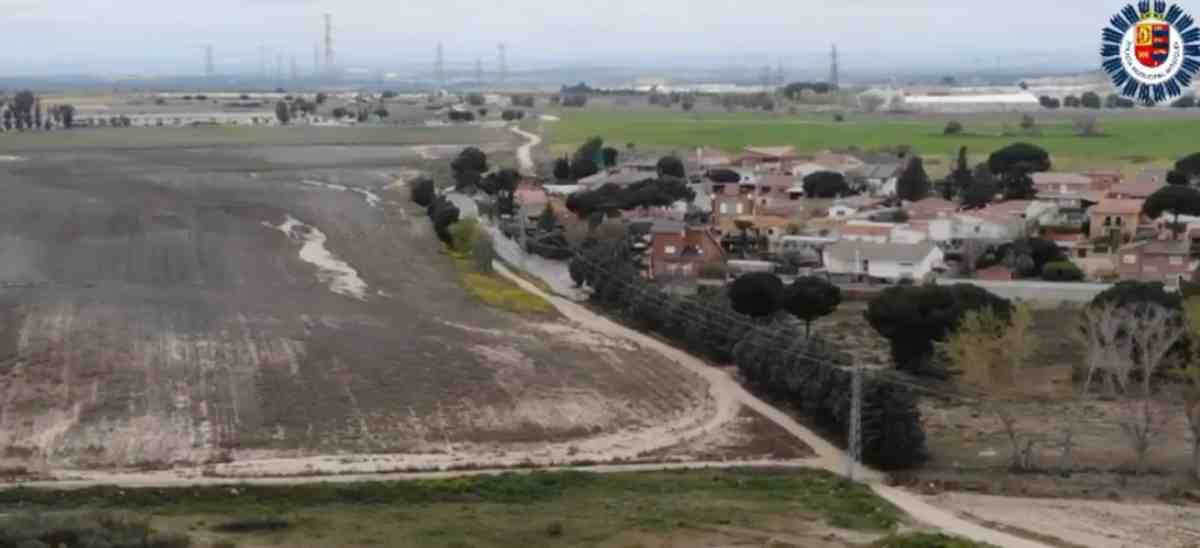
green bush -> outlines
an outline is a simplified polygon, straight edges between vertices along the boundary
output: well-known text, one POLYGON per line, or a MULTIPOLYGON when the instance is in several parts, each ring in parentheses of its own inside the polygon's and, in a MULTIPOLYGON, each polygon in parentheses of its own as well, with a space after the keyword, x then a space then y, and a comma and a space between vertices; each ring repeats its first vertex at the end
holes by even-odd
POLYGON ((1073 263, 1066 261, 1057 261, 1046 264, 1043 269, 1042 280, 1053 282, 1077 282, 1084 280, 1084 274, 1080 268, 1073 263))
POLYGON ((60 513, 51 515, 35 514, 26 514, 9 517, 0 522, 0 546, 12 546, 22 548, 77 547, 136 548, 188 548, 192 543, 188 536, 176 533, 161 533, 153 531, 143 519, 120 514, 98 513, 88 514, 60 513))
POLYGON ((473 242, 471 250, 471 256, 477 271, 483 273, 489 273, 493 271, 492 263, 495 257, 494 243, 490 234, 480 230, 473 242))
POLYGON ((474 243, 481 233, 477 220, 473 218, 461 220, 451 226, 449 230, 452 238, 451 247, 458 252, 467 253, 474 249, 474 243))

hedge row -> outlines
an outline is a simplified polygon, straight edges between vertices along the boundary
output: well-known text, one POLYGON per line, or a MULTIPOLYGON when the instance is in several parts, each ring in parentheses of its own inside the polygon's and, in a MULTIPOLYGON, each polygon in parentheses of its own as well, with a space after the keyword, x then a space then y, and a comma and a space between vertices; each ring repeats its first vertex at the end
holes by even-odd
MULTIPOLYGON (((721 362, 734 361, 755 392, 786 403, 800 411, 837 444, 846 445, 851 394, 851 372, 843 367, 851 361, 817 338, 808 343, 797 331, 762 322, 761 328, 750 318, 733 312, 724 290, 682 298, 673 296, 644 281, 629 261, 629 253, 619 245, 596 245, 587 249, 572 263, 573 277, 593 287, 592 301, 620 315, 640 329, 662 335, 688 351, 721 362)), ((864 463, 884 469, 902 469, 920 465, 927 455, 916 395, 907 387, 880 381, 869 375, 864 379, 862 429, 864 463)))
MULTIPOLYGON (((734 355, 740 372, 756 392, 787 403, 800 411, 829 437, 846 447, 851 412, 852 372, 840 365, 835 353, 823 348, 818 340, 813 345, 798 337, 786 350, 778 348, 786 334, 757 330, 748 334, 734 349, 734 355)), ((925 437, 915 394, 906 387, 883 381, 867 373, 863 380, 863 401, 861 422, 862 444, 862 458, 866 463, 886 469, 914 468, 926 459, 925 437)))

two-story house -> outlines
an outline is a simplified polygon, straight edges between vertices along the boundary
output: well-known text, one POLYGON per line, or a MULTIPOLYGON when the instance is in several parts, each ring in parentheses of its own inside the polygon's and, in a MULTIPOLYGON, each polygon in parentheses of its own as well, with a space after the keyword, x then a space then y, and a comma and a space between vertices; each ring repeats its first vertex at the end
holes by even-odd
POLYGON ((1119 250, 1120 259, 1117 263, 1117 273, 1121 279, 1148 282, 1161 282, 1170 287, 1179 287, 1181 281, 1194 281, 1198 262, 1191 258, 1190 241, 1156 240, 1134 243, 1119 250))
POLYGON ((1089 236, 1093 240, 1101 238, 1111 238, 1114 232, 1119 234, 1120 241, 1125 242, 1131 241, 1136 234, 1141 222, 1141 215, 1144 199, 1127 199, 1107 198, 1102 200, 1088 211, 1090 219, 1089 236))
POLYGON ((682 222, 658 220, 654 222, 649 231, 648 259, 646 263, 648 278, 672 277, 691 278, 698 276, 703 268, 707 265, 724 263, 725 256, 719 241, 710 228, 702 226, 690 226, 682 222))

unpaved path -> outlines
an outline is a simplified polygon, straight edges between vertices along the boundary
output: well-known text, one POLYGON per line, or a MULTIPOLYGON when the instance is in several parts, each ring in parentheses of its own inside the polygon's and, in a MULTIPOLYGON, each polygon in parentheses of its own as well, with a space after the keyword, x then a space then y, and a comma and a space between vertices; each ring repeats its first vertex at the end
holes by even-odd
POLYGON ((1076 545, 1092 548, 1123 548, 1135 546, 1152 546, 1164 548, 1182 548, 1200 545, 1200 508, 1165 504, 1147 503, 1134 504, 1110 501, 1059 499, 1038 499, 996 496, 967 493, 944 493, 926 498, 933 503, 977 520, 1017 528, 1067 540, 1076 545))
POLYGON ((532 158, 532 149, 540 144, 543 141, 539 135, 521 130, 519 127, 515 126, 511 128, 513 132, 526 138, 528 142, 517 149, 517 156, 521 171, 527 175, 536 175, 536 167, 532 158))
MULTIPOLYGON (((626 328, 594 313, 580 305, 563 298, 546 294, 532 284, 513 274, 502 264, 496 263, 496 270, 526 290, 547 299, 566 317, 590 329, 616 337, 624 337, 646 348, 650 348, 706 379, 713 397, 722 402, 730 400, 755 410, 810 446, 818 456, 804 462, 809 466, 839 473, 844 471, 846 460, 845 453, 795 421, 792 417, 752 395, 727 374, 690 355, 648 336, 626 328)), ((917 495, 882 484, 883 474, 860 465, 857 474, 858 479, 867 483, 876 494, 900 508, 915 519, 951 534, 1007 548, 1049 548, 1043 544, 981 526, 930 504, 917 495)))

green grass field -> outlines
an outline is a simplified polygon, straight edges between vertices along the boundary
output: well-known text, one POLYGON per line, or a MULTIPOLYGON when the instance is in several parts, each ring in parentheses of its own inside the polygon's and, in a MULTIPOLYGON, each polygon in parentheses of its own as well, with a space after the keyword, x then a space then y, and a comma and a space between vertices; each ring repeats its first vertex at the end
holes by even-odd
POLYGON ((349 127, 296 126, 290 127, 269 127, 237 126, 165 128, 86 128, 48 132, 0 133, 0 150, 8 152, 96 149, 153 148, 225 146, 362 145, 382 145, 477 144, 482 142, 509 141, 514 139, 511 133, 501 129, 485 129, 473 126, 434 128, 415 126, 364 126, 349 127))
MULTIPOLYGON (((196 546, 287 546, 291 547, 376 546, 451 548, 657 548, 669 546, 741 545, 778 535, 803 539, 798 545, 820 548, 848 548, 849 542, 828 540, 830 531, 852 531, 867 543, 892 533, 905 520, 899 510, 864 487, 820 470, 728 470, 637 473, 600 475, 577 472, 539 473, 409 481, 267 486, 206 486, 170 489, 99 487, 74 491, 15 489, 0 492, 0 510, 14 517, 30 511, 38 515, 68 512, 85 515, 117 512, 148 523, 157 531, 188 535, 196 546)), ((935 547, 939 544, 904 544, 892 539, 885 546, 935 547)), ((0 534, 7 524, 0 520, 0 534)))
MULTIPOLYGON (((1018 115, 974 116, 959 118, 965 126, 965 135, 945 136, 942 129, 955 115, 892 117, 849 114, 844 122, 833 122, 831 115, 740 112, 730 113, 685 113, 680 111, 576 109, 559 109, 553 113, 563 120, 546 126, 553 152, 561 154, 592 136, 599 136, 621 148, 631 142, 641 149, 676 149, 680 151, 706 145, 734 152, 746 146, 794 145, 800 153, 854 147, 869 151, 907 145, 923 156, 943 159, 953 157, 960 146, 968 146, 974 160, 1015 141, 1026 141, 1047 148, 1057 169, 1116 168, 1127 170, 1154 165, 1165 166, 1182 156, 1200 150, 1200 121, 1165 112, 1139 117, 1126 116, 1107 118, 1100 111, 1100 127, 1105 136, 1085 137, 1076 135, 1070 113, 1062 110, 1053 117, 1039 114, 1038 135, 1021 134, 1018 115), (1005 136, 1005 124, 1011 133, 1020 135, 1005 136)), ((1090 114, 1080 111, 1075 116, 1090 114)))

